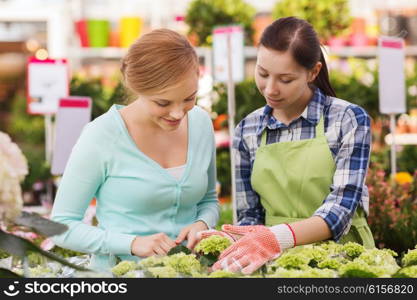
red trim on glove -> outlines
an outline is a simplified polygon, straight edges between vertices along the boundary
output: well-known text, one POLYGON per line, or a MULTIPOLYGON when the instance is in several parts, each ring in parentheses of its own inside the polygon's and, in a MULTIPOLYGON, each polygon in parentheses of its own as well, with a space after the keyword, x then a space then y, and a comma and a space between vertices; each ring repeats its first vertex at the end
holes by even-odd
POLYGON ((296 238, 295 233, 293 229, 289 224, 285 223, 285 225, 287 225, 291 232, 294 240, 294 248, 296 245, 296 238))
POLYGON ((234 237, 234 236, 225 231, 221 231, 226 234, 235 242, 237 241, 234 237))

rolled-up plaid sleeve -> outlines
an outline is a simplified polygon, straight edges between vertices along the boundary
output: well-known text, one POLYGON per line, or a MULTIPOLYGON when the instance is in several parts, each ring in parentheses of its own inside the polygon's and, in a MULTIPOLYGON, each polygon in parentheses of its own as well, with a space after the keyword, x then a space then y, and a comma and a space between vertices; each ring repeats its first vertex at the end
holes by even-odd
POLYGON ((245 128, 245 120, 242 120, 236 128, 233 142, 232 155, 234 155, 235 161, 236 194, 236 201, 238 224, 241 225, 249 225, 264 224, 265 216, 265 212, 260 202, 259 195, 252 189, 251 182, 251 173, 252 169, 250 153, 249 149, 244 139, 244 131, 254 127, 252 126, 245 128))
POLYGON ((339 139, 340 143, 340 148, 335 157, 336 168, 332 184, 330 188, 330 194, 325 198, 323 203, 314 214, 323 218, 328 225, 332 233, 334 241, 337 241, 350 230, 352 218, 360 202, 364 187, 364 182, 369 163, 371 143, 370 119, 365 110, 355 105, 351 105, 346 108, 341 118, 339 139))

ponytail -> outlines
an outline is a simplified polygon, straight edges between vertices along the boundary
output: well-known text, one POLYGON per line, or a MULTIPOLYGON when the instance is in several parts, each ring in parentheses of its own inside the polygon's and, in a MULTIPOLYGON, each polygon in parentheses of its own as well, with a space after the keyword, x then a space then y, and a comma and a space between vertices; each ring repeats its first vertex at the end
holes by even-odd
POLYGON ((319 61, 321 62, 322 66, 319 73, 314 81, 314 85, 319 88, 321 89, 324 94, 329 96, 336 97, 336 94, 330 83, 328 70, 327 66, 322 50, 320 50, 320 59, 319 61))

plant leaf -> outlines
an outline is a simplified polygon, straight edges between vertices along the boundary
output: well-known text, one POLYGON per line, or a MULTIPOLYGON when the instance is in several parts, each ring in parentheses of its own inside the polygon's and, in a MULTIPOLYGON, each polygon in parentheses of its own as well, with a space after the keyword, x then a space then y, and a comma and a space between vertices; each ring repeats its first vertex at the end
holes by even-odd
POLYGON ((179 253, 191 254, 191 250, 188 248, 182 245, 178 245, 175 247, 171 248, 169 252, 167 254, 168 256, 179 253))
POLYGON ((0 230, 0 249, 4 250, 10 254, 15 255, 21 257, 25 257, 28 251, 39 253, 50 259, 80 271, 91 271, 87 269, 68 262, 64 259, 52 253, 45 251, 39 247, 27 240, 9 233, 5 233, 4 231, 0 230))
POLYGON ((16 273, 15 273, 10 270, 4 268, 0 268, 0 278, 23 278, 22 276, 16 273))
POLYGON ((218 255, 210 254, 204 254, 199 257, 200 264, 204 266, 211 267, 218 259, 218 255))
POLYGON ((15 219, 14 223, 18 225, 29 227, 38 233, 47 237, 58 235, 64 232, 68 229, 68 226, 60 223, 58 223, 43 217, 36 213, 30 213, 23 211, 21 215, 15 219))

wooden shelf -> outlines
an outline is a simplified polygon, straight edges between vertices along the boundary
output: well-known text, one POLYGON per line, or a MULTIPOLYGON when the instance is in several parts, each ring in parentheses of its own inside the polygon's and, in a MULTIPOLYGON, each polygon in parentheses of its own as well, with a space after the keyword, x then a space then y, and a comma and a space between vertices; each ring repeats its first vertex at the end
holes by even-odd
MULTIPOLYGON (((410 133, 406 134, 395 134, 395 144, 398 145, 417 145, 417 133, 410 133)), ((391 145, 392 143, 392 138, 393 140, 392 134, 387 134, 384 139, 386 143, 386 144, 391 145)))

